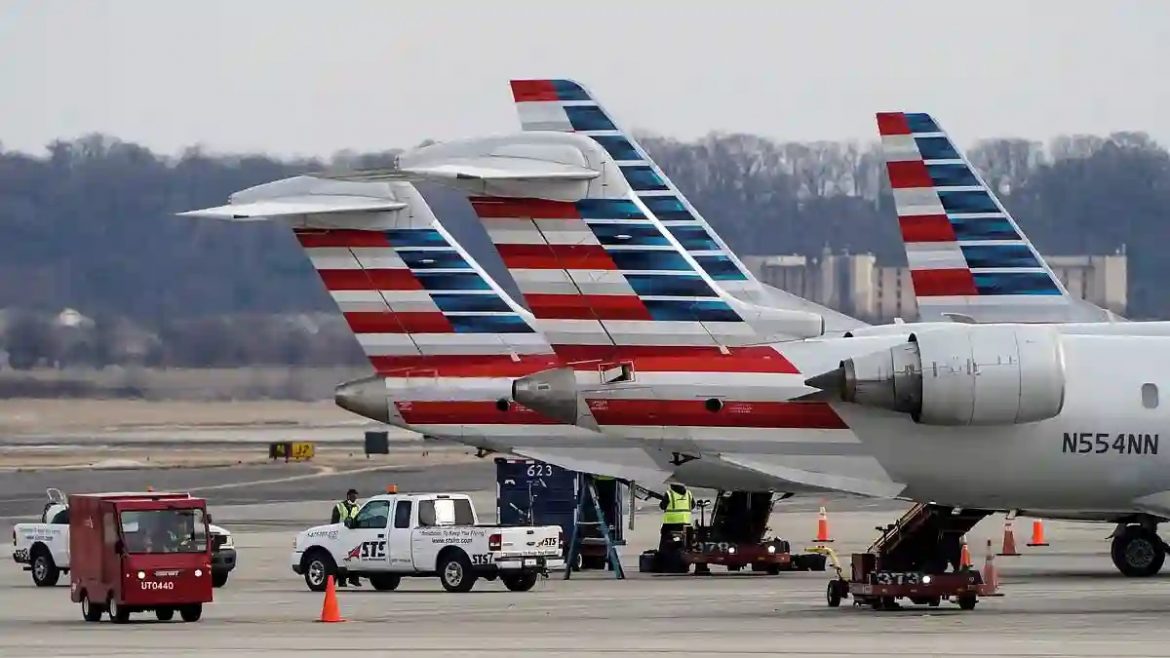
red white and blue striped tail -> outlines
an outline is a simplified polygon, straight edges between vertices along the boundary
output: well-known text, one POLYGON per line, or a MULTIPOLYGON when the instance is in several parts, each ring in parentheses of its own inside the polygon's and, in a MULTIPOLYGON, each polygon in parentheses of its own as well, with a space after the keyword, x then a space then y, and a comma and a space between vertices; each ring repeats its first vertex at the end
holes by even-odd
POLYGON ((885 112, 877 114, 878 128, 921 320, 956 319, 979 322, 1082 322, 1115 319, 1109 312, 1071 296, 1005 208, 934 118, 924 113, 885 112))
POLYGON ((535 329, 531 316, 501 289, 440 224, 416 188, 408 182, 360 182, 325 180, 303 176, 253 187, 233 195, 230 205, 183 214, 237 220, 286 219, 376 371, 383 376, 410 376, 424 371, 433 376, 519 376, 552 364, 553 355, 547 340, 535 329))
POLYGON ((862 322, 784 291, 765 285, 758 281, 698 211, 660 168, 630 133, 622 129, 593 93, 580 83, 565 79, 511 80, 511 87, 522 129, 526 131, 550 131, 578 133, 593 138, 621 167, 628 177, 637 176, 647 183, 637 193, 638 198, 702 268, 717 286, 738 299, 775 308, 811 312, 824 317, 829 331, 843 331, 865 325, 862 322))
POLYGON ((663 173, 632 136, 621 129, 595 98, 582 84, 569 80, 511 80, 511 87, 523 131, 574 132, 589 136, 605 149, 627 174, 627 178, 637 177, 646 183, 637 192, 639 197, 718 284, 733 294, 760 287, 758 282, 698 212, 663 173))

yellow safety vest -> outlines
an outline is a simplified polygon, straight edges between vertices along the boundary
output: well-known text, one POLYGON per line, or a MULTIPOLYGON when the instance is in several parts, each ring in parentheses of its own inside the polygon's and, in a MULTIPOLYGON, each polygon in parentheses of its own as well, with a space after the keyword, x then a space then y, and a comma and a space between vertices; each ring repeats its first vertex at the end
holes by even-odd
POLYGON ((347 519, 356 515, 358 508, 355 504, 351 509, 345 502, 339 502, 336 506, 339 513, 339 523, 344 524, 347 519))
POLYGON ((693 504, 693 498, 689 490, 682 494, 677 493, 672 489, 667 489, 668 503, 663 515, 662 524, 682 524, 689 525, 691 522, 691 508, 693 504))

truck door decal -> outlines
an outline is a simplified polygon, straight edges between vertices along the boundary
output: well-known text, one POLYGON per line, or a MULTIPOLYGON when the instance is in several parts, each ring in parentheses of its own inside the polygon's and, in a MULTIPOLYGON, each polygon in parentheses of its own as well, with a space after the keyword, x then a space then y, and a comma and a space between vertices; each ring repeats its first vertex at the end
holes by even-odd
POLYGON ((346 560, 356 559, 367 560, 374 560, 385 559, 386 555, 386 540, 373 540, 362 542, 347 553, 346 560))

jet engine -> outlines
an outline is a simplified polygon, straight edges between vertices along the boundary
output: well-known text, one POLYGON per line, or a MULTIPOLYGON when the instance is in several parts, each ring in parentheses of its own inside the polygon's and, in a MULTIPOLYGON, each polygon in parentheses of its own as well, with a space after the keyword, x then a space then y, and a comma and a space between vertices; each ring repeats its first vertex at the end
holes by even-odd
POLYGON ((843 401, 906 413, 920 424, 949 426, 1022 424, 1055 417, 1061 410, 1064 402, 1065 366, 1060 336, 1052 327, 1035 325, 984 325, 958 324, 923 329, 909 334, 908 341, 882 351, 842 361, 839 368, 806 380, 806 384, 840 396, 843 401))

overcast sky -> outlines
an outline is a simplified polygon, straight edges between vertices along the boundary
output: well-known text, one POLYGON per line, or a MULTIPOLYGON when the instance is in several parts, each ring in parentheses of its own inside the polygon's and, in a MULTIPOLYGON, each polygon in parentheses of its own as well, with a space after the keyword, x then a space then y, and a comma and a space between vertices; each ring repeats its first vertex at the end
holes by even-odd
POLYGON ((1170 1, 1148 0, 1098 2, 995 0, 972 2, 808 0, 771 1, 522 0, 0 0, 0 142, 7 148, 38 152, 48 141, 100 131, 171 153, 196 142, 218 152, 245 150, 323 156, 341 149, 378 150, 436 139, 514 131, 517 127, 507 81, 514 77, 570 77, 588 84, 626 127, 688 139, 714 130, 756 133, 786 139, 873 139, 875 110, 931 111, 963 144, 991 136, 1051 137, 1056 134, 1143 130, 1170 145, 1170 1))

